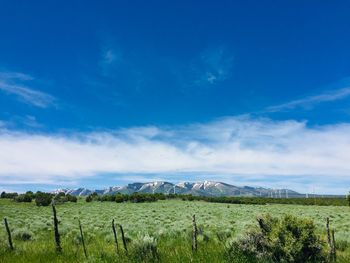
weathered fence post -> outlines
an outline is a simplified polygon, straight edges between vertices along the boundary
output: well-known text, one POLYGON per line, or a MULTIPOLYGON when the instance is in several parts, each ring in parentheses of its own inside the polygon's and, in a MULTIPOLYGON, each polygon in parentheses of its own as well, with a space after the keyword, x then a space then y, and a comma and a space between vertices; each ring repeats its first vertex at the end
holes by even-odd
POLYGON ((335 232, 333 228, 330 232, 329 223, 329 219, 327 216, 326 221, 327 239, 328 244, 330 249, 329 256, 329 257, 332 262, 336 262, 336 249, 335 236, 334 238, 335 232))
POLYGON ((326 224, 327 236, 327 240, 330 250, 332 247, 331 238, 329 226, 329 219, 327 216, 326 220, 326 224))
POLYGON ((8 225, 7 218, 4 218, 4 222, 5 226, 8 236, 9 249, 10 248, 12 250, 14 249, 12 241, 11 233, 8 225))
POLYGON ((123 245, 126 252, 127 253, 128 253, 126 240, 125 239, 123 228, 121 224, 119 224, 120 229, 122 237, 123 245))
POLYGON ((195 215, 193 215, 192 220, 193 225, 192 238, 192 251, 196 252, 197 250, 197 236, 198 230, 197 228, 195 215))
POLYGON ((116 248, 117 254, 119 251, 119 247, 117 237, 115 226, 114 219, 112 221, 112 228, 114 236, 114 240, 116 248))
POLYGON ((84 238, 81 224, 80 219, 79 222, 79 226, 81 238, 84 252, 85 257, 87 258, 87 252, 86 250, 84 238))
POLYGON ((57 252, 61 252, 62 250, 60 243, 60 235, 58 229, 58 221, 56 211, 55 205, 53 203, 52 205, 54 220, 54 232, 55 238, 56 250, 57 252))
POLYGON ((332 258, 335 263, 336 261, 336 249, 335 236, 334 238, 335 234, 334 236, 335 232, 333 228, 331 232, 332 236, 332 258))

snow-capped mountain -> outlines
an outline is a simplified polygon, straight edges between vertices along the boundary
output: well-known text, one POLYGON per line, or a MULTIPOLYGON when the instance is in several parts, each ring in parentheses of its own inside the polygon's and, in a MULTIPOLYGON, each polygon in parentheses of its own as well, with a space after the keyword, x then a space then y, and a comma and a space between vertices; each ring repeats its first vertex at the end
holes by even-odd
POLYGON ((107 194, 114 194, 118 193, 127 194, 131 194, 135 192, 144 193, 183 194, 187 194, 207 196, 244 196, 281 197, 299 197, 302 195, 289 189, 270 189, 259 187, 258 188, 246 186, 240 187, 220 182, 210 181, 198 182, 194 183, 190 182, 182 182, 175 184, 163 181, 154 181, 156 182, 138 183, 132 183, 125 186, 115 186, 99 190, 90 190, 85 188, 69 189, 58 189, 54 191, 54 193, 65 192, 63 193, 79 196, 85 196, 95 192, 100 195, 107 194))

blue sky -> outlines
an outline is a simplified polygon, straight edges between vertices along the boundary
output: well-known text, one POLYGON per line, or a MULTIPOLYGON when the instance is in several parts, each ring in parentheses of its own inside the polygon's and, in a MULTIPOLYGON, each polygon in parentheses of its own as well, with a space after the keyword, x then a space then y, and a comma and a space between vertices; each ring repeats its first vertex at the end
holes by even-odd
POLYGON ((271 187, 289 187, 302 192, 312 191, 344 194, 350 187, 350 29, 350 5, 348 1, 175 1, 66 1, 2 1, 0 6, 0 188, 5 190, 48 189, 83 186, 98 188, 136 181, 161 180, 175 181, 218 180, 239 185, 255 185, 271 187))

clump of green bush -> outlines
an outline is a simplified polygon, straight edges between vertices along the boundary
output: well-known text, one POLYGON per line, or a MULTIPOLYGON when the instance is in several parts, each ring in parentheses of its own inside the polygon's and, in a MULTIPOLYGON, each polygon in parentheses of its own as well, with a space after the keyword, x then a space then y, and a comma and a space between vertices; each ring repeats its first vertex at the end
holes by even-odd
POLYGON ((112 195, 108 194, 102 195, 97 195, 97 193, 93 193, 87 196, 85 200, 87 201, 85 202, 98 201, 104 202, 107 201, 120 203, 127 202, 139 203, 148 202, 155 202, 159 200, 165 200, 166 198, 164 194, 160 193, 151 194, 134 192, 136 193, 128 194, 123 194, 119 193, 112 195))
POLYGON ((28 203, 32 202, 32 196, 28 194, 21 194, 19 195, 13 199, 17 202, 28 202, 28 203))
POLYGON ((33 239, 33 233, 30 231, 26 229, 16 229, 15 231, 14 229, 13 235, 16 240, 27 241, 29 241, 33 239))
POLYGON ((254 228, 247 232, 246 236, 240 239, 228 242, 226 250, 227 257, 233 259, 241 258, 243 262, 283 262, 287 263, 316 262, 326 262, 326 257, 324 249, 324 243, 315 233, 316 230, 313 221, 308 219, 302 219, 289 215, 287 215, 280 219, 266 215, 258 219, 258 227, 254 228))
POLYGON ((93 200, 92 196, 90 195, 89 195, 85 198, 86 202, 92 202, 93 200))
MULTIPOLYGON (((80 230, 72 230, 68 232, 66 236, 69 241, 76 245, 80 245, 82 244, 82 240, 81 235, 79 231, 80 230)), ((85 232, 84 233, 84 240, 85 244, 89 244, 90 243, 96 238, 95 234, 87 231, 85 232)))
POLYGON ((155 262, 159 261, 159 255, 157 247, 157 241, 155 238, 148 235, 143 236, 139 237, 133 242, 133 252, 134 258, 136 262, 155 262))
POLYGON ((68 202, 72 202, 76 203, 77 201, 77 197, 75 196, 73 196, 69 194, 65 194, 64 192, 61 192, 59 193, 53 197, 53 199, 55 203, 56 204, 60 204, 68 202))
POLYGON ((35 202, 37 206, 46 206, 50 205, 52 201, 53 195, 49 193, 39 192, 38 191, 35 195, 35 202))
POLYGON ((54 202, 54 204, 62 204, 68 202, 77 202, 77 197, 69 194, 66 195, 64 192, 61 192, 55 195, 51 193, 40 192, 38 191, 35 195, 35 201, 37 206, 47 206, 54 202))
POLYGON ((0 198, 14 199, 15 198, 18 196, 18 193, 14 192, 12 193, 7 193, 4 191, 0 194, 0 198))

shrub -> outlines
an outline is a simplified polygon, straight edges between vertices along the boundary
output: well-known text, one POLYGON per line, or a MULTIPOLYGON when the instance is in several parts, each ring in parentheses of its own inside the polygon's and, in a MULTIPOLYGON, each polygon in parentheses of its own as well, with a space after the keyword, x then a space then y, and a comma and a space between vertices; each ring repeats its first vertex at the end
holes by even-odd
POLYGON ((217 232, 216 235, 217 239, 222 242, 225 241, 231 237, 232 237, 233 231, 229 230, 231 229, 225 229, 227 230, 222 230, 217 232))
POLYGON ((33 233, 30 231, 26 229, 16 229, 13 233, 14 238, 18 240, 24 241, 28 241, 33 239, 33 233))
POLYGON ((254 257, 258 260, 264 259, 274 262, 284 262, 289 263, 296 262, 322 262, 327 261, 322 249, 324 244, 322 243, 315 233, 315 226, 311 220, 305 219, 299 219, 296 217, 288 215, 281 218, 283 219, 273 218, 268 215, 258 219, 259 227, 251 230, 247 233, 246 237, 230 243, 227 248, 227 253, 228 257, 234 257, 238 255, 250 257, 254 257))
POLYGON ((66 196, 64 192, 59 192, 59 193, 55 195, 54 199, 61 199, 65 197, 66 196))
POLYGON ((20 202, 32 202, 32 197, 30 195, 26 194, 20 194, 19 196, 15 197, 15 201, 20 202))
POLYGON ((135 240, 133 248, 134 248, 134 258, 136 262, 154 262, 159 260, 159 256, 157 248, 157 242, 155 238, 148 235, 145 235, 135 240))
MULTIPOLYGON (((74 230, 67 232, 67 236, 66 234, 67 240, 68 240, 74 244, 79 245, 83 244, 82 243, 82 239, 79 230, 74 230)), ((84 231, 84 242, 87 244, 91 242, 92 242, 95 237, 96 236, 92 233, 88 231, 84 231)))
POLYGON ((13 199, 15 198, 19 195, 15 192, 11 193, 7 193, 4 191, 3 191, 0 196, 2 198, 4 198, 13 199))
POLYGON ((35 201, 37 206, 47 206, 51 204, 53 196, 51 195, 53 194, 41 192, 37 192, 35 196, 36 196, 35 201))
POLYGON ((228 262, 236 263, 265 263, 269 262, 266 258, 265 260, 260 258, 256 255, 247 253, 240 248, 240 244, 236 241, 232 239, 227 241, 225 255, 227 259, 228 262))
POLYGON ((25 194, 29 196, 33 199, 35 198, 35 194, 31 191, 27 191, 25 194))
POLYGON ((121 203, 124 202, 124 196, 120 194, 117 194, 115 198, 115 200, 117 203, 121 203))
POLYGON ((55 204, 62 204, 68 202, 77 202, 77 197, 73 196, 69 194, 66 195, 64 192, 61 192, 54 197, 55 204))
POLYGON ((66 195, 67 199, 68 202, 72 202, 76 203, 77 201, 77 197, 72 195, 68 195, 70 194, 66 195))
POLYGON ((93 199, 91 195, 88 195, 85 200, 87 202, 92 202, 93 199))

